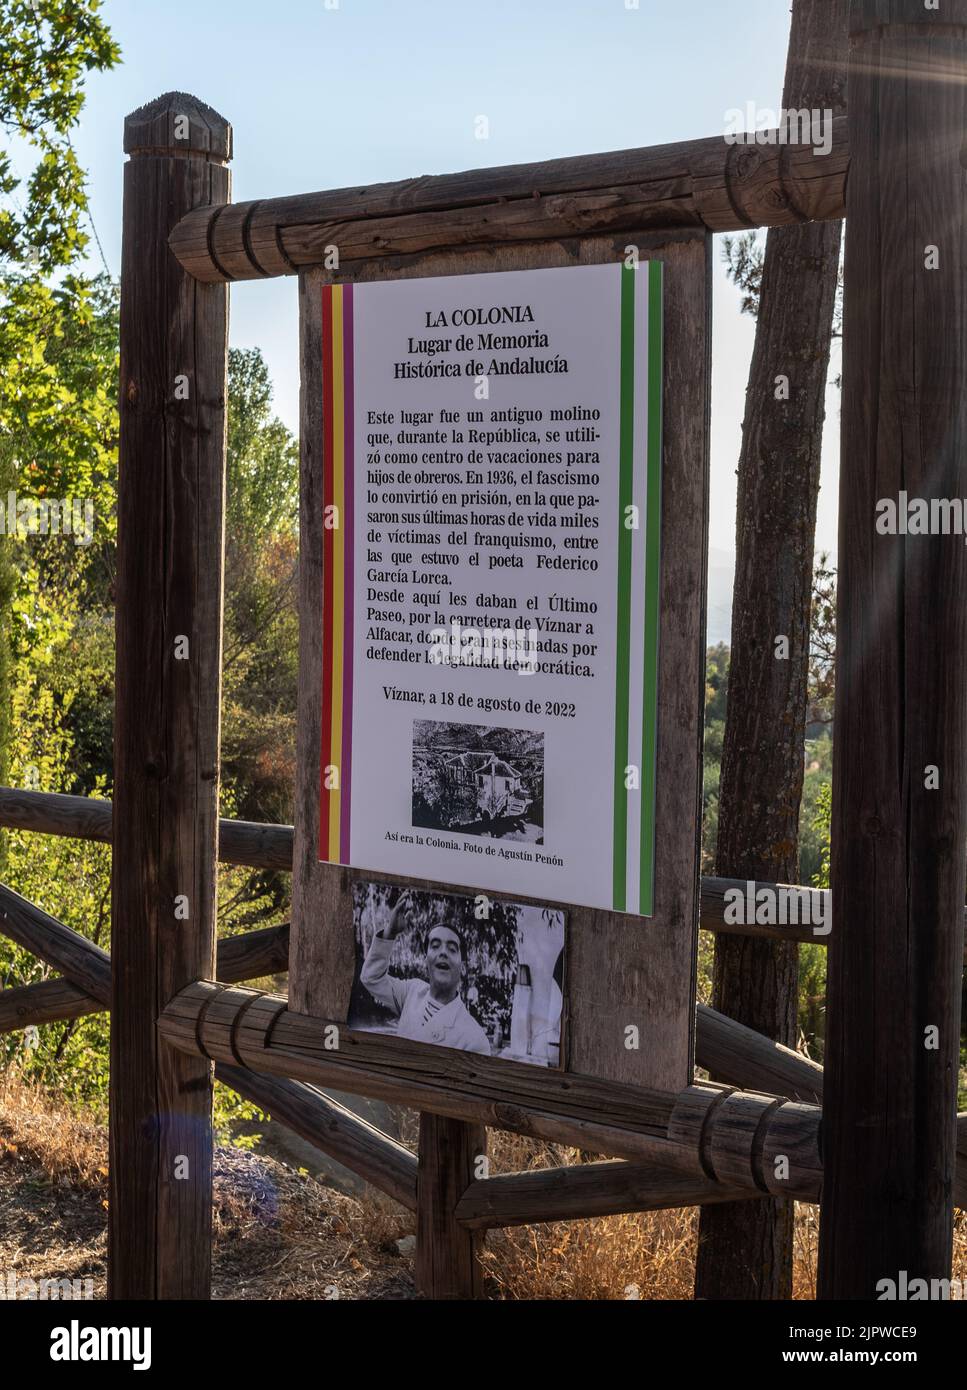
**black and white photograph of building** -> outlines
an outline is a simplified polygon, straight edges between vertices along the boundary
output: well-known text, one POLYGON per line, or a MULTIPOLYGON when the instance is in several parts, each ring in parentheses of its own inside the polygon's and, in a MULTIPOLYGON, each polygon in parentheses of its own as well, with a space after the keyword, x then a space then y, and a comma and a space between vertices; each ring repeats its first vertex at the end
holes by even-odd
POLYGON ((544 844, 544 733, 419 719, 413 726, 412 796, 414 826, 537 844, 544 844))

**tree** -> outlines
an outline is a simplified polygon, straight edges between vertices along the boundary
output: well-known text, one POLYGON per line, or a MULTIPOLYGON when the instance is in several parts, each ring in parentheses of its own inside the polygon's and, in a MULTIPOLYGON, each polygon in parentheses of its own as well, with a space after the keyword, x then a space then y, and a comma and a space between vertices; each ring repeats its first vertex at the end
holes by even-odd
POLYGON ((245 819, 290 822, 294 764, 298 655, 297 567, 298 561, 298 446, 287 427, 271 412, 272 390, 267 367, 258 349, 229 351, 223 723, 222 752, 224 776, 234 786, 238 815, 245 819))
MULTIPOLYGON (((830 345, 839 265, 841 223, 820 223, 770 230, 762 263, 759 307, 739 466, 736 569, 728 701, 721 773, 716 871, 720 876, 791 882, 796 878, 799 809, 802 790, 815 522, 830 345)), ((695 1296, 705 1298, 790 1298, 794 1206, 778 1198, 725 1205, 702 1209, 695 1296)), ((794 945, 719 934, 715 944, 713 1004, 719 1011, 785 1044, 795 1046, 797 1023, 797 951, 794 945)), ((847 0, 795 0, 783 108, 843 111, 847 52, 847 0)), ((748 300, 758 288, 747 264, 742 284, 748 300)))
MULTIPOLYGON (((57 476, 57 491, 32 495, 63 497, 74 491, 70 469, 77 419, 84 416, 94 427, 101 403, 96 396, 78 398, 64 379, 56 357, 65 322, 85 315, 90 287, 71 272, 87 241, 80 224, 86 208, 84 178, 71 144, 71 133, 84 103, 83 82, 88 71, 109 69, 121 55, 99 15, 99 0, 0 0, 0 384, 0 498, 16 487, 28 492, 57 476), (27 177, 15 173, 15 162, 33 161, 27 177)), ((11 545, 0 546, 0 616, 6 638, 11 631, 11 609, 19 581, 11 545)), ((0 642, 0 780, 5 780, 9 727, 9 677, 11 654, 6 640, 0 642)), ((4 528, 9 541, 9 517, 4 528)))
POLYGON ((701 846, 701 868, 703 874, 712 874, 717 836, 722 746, 724 734, 728 687, 729 650, 725 643, 707 649, 706 660, 703 757, 703 816, 701 846))

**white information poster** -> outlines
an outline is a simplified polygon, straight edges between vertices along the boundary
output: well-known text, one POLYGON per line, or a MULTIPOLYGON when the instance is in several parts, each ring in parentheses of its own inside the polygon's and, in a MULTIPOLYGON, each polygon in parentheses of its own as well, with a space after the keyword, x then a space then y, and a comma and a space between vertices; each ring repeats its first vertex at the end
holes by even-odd
POLYGON ((650 916, 653 911, 661 472, 661 264, 641 262, 323 287, 324 549, 321 801, 319 859, 365 869, 650 916))

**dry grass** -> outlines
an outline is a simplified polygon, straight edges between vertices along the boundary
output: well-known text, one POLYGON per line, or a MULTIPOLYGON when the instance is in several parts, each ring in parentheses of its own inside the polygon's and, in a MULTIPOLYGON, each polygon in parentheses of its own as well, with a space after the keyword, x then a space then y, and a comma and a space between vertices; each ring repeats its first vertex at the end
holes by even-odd
MULTIPOLYGON (((553 1299, 601 1300, 605 1299, 688 1300, 692 1298, 699 1222, 697 1208, 688 1208, 580 1221, 555 1223, 491 1232, 483 1260, 494 1297, 518 1300, 553 1299)), ((504 1132, 490 1132, 493 1172, 522 1171, 587 1160, 579 1151, 543 1145, 504 1132)), ((813 1205, 796 1203, 793 1285, 794 1300, 814 1300, 815 1294, 820 1211, 813 1205)), ((967 1211, 955 1212, 953 1276, 967 1286, 967 1211)))
MULTIPOLYGON (((411 1260, 397 1251, 397 1240, 414 1232, 413 1217, 376 1192, 359 1200, 337 1192, 271 1158, 223 1147, 215 1151, 213 1289, 215 1298, 275 1300, 414 1299, 411 1260)), ((104 1297, 107 1200, 107 1131, 66 1111, 11 1069, 0 1077, 0 1270, 14 1269, 35 1279, 92 1278, 96 1297, 104 1297)), ((489 1233, 483 1258, 487 1295, 496 1300, 691 1299, 699 1215, 695 1208, 508 1229, 489 1233)), ((591 1156, 500 1132, 490 1132, 492 1172, 521 1171, 583 1161, 591 1156)), ((818 1227, 817 1208, 797 1206, 794 1298, 814 1298, 818 1227)), ((953 1275, 967 1284, 967 1213, 956 1213, 953 1275)), ((415 1125, 403 1130, 412 1143, 415 1125)))
MULTIPOLYGON (((490 1296, 506 1300, 538 1300, 691 1299, 697 1219, 694 1208, 511 1228, 490 1232, 483 1258, 490 1296)), ((490 1132, 491 1169, 494 1173, 532 1170, 584 1161, 592 1157, 562 1146, 541 1144, 504 1132, 490 1132)))
POLYGON ((18 1068, 11 1066, 0 1073, 0 1154, 10 1157, 18 1155, 37 1164, 51 1180, 64 1181, 85 1189, 101 1187, 107 1175, 102 1127, 87 1121, 59 1105, 43 1089, 26 1081, 18 1068))
MULTIPOLYGON (((213 1297, 234 1300, 375 1300, 415 1298, 409 1261, 399 1255, 391 1239, 394 1227, 412 1229, 411 1219, 382 1210, 378 1219, 356 1201, 272 1159, 231 1148, 218 1148, 215 1153, 213 1220, 213 1297)), ((10 1069, 0 1077, 0 1274, 10 1270, 34 1280, 90 1279, 96 1299, 106 1295, 107 1129, 78 1119, 10 1069)))

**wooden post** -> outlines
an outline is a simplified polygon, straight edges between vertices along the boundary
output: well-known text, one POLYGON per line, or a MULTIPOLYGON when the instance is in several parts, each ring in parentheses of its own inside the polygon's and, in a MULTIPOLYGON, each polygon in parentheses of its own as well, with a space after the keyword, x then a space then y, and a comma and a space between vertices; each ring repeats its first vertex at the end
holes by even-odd
POLYGON ((482 1272, 478 1257, 483 1238, 483 1231, 466 1228, 456 1219, 455 1208, 471 1182, 481 1175, 475 1171, 478 1156, 485 1156, 487 1149, 486 1129, 482 1126, 423 1112, 420 1116, 417 1192, 417 1232, 415 1278, 419 1291, 431 1299, 476 1299, 482 1295, 482 1272))
MULTIPOLYGON (((716 872, 750 880, 797 880, 799 814, 803 783, 813 563, 825 401, 841 235, 839 222, 819 222, 771 229, 767 237, 759 308, 740 452, 729 690, 721 771, 716 872), (789 398, 777 401, 776 381, 786 378, 789 398), (783 655, 775 645, 783 636, 788 646, 783 655)), ((701 1212, 694 1295, 702 1299, 791 1299, 795 1213, 792 1202, 775 1202, 726 1204, 701 1212)), ((715 941, 713 1006, 730 1018, 791 1048, 797 1044, 798 944, 724 935, 715 941)), ((845 108, 848 0, 794 0, 782 110, 842 113, 845 108)))
POLYGON ((159 1037, 155 1023, 166 1002, 191 980, 213 975, 218 784, 227 346, 227 287, 198 285, 181 268, 167 246, 168 233, 190 209, 229 200, 231 128, 222 117, 192 97, 172 92, 131 114, 126 121, 121 304, 120 431, 114 811, 110 1127, 109 1296, 116 1299, 208 1298, 210 1290, 212 1065, 176 1052, 159 1037))
POLYGON ((824 1134, 825 1166, 819 1269, 820 1298, 874 1299, 878 1280, 949 1277, 967 809, 967 548, 962 535, 878 534, 876 518, 890 519, 880 500, 889 498, 905 522, 907 500, 967 497, 967 359, 965 307, 967 236, 963 154, 967 114, 967 0, 852 0, 848 114, 852 162, 848 190, 832 865, 833 932, 830 945, 824 1134))

